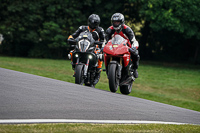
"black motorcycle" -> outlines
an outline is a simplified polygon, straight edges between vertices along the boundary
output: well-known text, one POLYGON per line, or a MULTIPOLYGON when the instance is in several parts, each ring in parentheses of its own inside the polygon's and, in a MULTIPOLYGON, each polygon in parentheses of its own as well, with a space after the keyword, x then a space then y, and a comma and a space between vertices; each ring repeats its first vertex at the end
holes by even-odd
POLYGON ((87 86, 95 87, 94 81, 95 79, 98 63, 98 52, 96 55, 95 51, 97 50, 95 46, 99 44, 99 42, 94 40, 93 37, 92 33, 91 33, 87 31, 80 33, 80 35, 75 39, 72 38, 68 39, 68 41, 71 46, 71 47, 75 47, 74 51, 73 51, 72 55, 68 54, 69 59, 73 58, 72 59, 71 65, 72 63, 72 69, 74 70, 74 74, 73 77, 75 77, 75 83, 78 84, 82 85, 84 84, 87 86))

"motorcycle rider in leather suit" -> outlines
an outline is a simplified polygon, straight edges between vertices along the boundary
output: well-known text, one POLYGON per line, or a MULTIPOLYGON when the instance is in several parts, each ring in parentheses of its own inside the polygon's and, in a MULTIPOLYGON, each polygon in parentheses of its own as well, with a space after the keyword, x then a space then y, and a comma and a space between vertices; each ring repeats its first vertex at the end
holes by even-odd
MULTIPOLYGON (((88 26, 80 26, 76 32, 71 35, 70 35, 68 39, 73 38, 74 38, 74 39, 78 37, 80 33, 86 31, 86 30, 92 33, 93 37, 95 41, 99 41, 99 46, 96 47, 95 53, 100 54, 100 53, 102 47, 103 42, 104 43, 105 34, 104 33, 104 29, 101 27, 99 27, 100 21, 100 17, 96 14, 91 14, 88 18, 88 26)), ((99 80, 101 71, 102 71, 102 67, 103 61, 100 59, 98 59, 98 65, 96 74, 94 82, 94 84, 97 84, 99 80)), ((74 51, 73 49, 72 51, 70 51, 71 56, 74 51)))
POLYGON ((128 39, 132 45, 133 46, 128 46, 130 47, 129 52, 130 50, 133 65, 132 69, 133 73, 133 76, 136 78, 138 78, 138 71, 137 71, 139 64, 139 60, 140 58, 138 50, 137 50, 139 46, 139 44, 135 37, 134 33, 130 27, 124 24, 125 22, 124 15, 120 13, 116 13, 112 15, 111 20, 112 26, 110 26, 106 31, 106 33, 105 38, 107 43, 112 37, 113 36, 117 34, 119 34, 126 39, 128 39))

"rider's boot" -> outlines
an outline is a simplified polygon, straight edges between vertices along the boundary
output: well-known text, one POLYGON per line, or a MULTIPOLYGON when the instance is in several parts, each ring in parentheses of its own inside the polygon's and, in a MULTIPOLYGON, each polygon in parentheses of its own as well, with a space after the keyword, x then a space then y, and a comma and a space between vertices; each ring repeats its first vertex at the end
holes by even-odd
POLYGON ((139 55, 139 51, 134 47, 132 48, 129 49, 129 50, 131 54, 132 62, 132 67, 131 71, 133 72, 133 76, 136 78, 138 78, 138 71, 137 71, 139 64, 140 56, 139 55))
POLYGON ((100 73, 101 75, 103 60, 102 62, 99 58, 98 61, 98 65, 95 76, 94 80, 94 84, 95 86, 98 82, 100 78, 100 73))
POLYGON ((138 78, 138 73, 137 68, 138 70, 140 56, 139 55, 137 56, 133 59, 132 60, 133 65, 132 68, 133 76, 136 78, 138 78))
POLYGON ((133 69, 133 76, 136 78, 138 78, 138 73, 137 69, 133 69))
POLYGON ((101 68, 97 68, 97 71, 95 75, 94 81, 94 85, 96 85, 98 82, 100 78, 101 70, 102 72, 101 68))

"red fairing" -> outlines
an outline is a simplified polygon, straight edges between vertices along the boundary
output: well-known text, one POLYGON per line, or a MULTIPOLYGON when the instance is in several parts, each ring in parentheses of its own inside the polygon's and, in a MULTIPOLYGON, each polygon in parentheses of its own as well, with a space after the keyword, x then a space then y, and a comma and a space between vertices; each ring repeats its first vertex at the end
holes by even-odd
POLYGON ((112 44, 112 43, 110 40, 105 46, 103 52, 114 56, 118 55, 122 55, 128 53, 129 53, 128 48, 127 44, 126 46, 127 41, 125 41, 122 43, 118 45, 116 44, 112 44))
POLYGON ((130 59, 130 53, 126 54, 124 54, 123 57, 124 64, 125 68, 129 63, 130 59))
POLYGON ((104 63, 106 67, 108 65, 107 62, 110 57, 108 56, 106 56, 108 55, 104 53, 104 63))
MULTIPOLYGON (((109 62, 110 57, 119 57, 123 58, 125 68, 129 63, 130 59, 130 55, 129 48, 127 45, 128 42, 129 44, 129 41, 125 39, 121 39, 123 40, 119 43, 121 44, 117 44, 114 42, 117 42, 117 37, 115 41, 115 39, 112 39, 112 41, 110 40, 105 46, 103 51, 104 53, 104 60, 105 66, 109 65, 107 63, 108 60, 109 62)), ((122 35, 121 37, 123 37, 122 35)))
POLYGON ((120 35, 121 36, 128 41, 128 44, 131 49, 131 44, 127 36, 121 31, 120 33, 115 32, 114 35, 115 36, 116 35, 120 35))

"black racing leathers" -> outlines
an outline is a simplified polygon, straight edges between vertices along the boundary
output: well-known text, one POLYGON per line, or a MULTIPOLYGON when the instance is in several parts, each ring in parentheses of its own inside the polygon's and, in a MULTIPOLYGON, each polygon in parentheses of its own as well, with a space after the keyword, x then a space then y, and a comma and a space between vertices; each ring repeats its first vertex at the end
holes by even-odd
POLYGON ((92 31, 89 30, 89 26, 80 26, 76 32, 72 34, 73 39, 74 38, 77 38, 81 32, 86 31, 86 30, 92 32, 92 33, 94 40, 98 41, 102 44, 98 46, 101 48, 104 41, 105 36, 104 31, 102 27, 98 27, 92 31))

